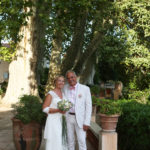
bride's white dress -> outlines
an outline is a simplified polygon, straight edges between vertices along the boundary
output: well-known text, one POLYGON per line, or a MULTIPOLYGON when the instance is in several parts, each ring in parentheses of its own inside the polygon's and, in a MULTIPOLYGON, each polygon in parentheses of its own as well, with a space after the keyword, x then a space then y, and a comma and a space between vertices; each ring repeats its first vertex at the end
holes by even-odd
MULTIPOLYGON (((46 143, 46 150, 68 150, 67 147, 62 144, 62 114, 60 113, 55 113, 51 114, 49 113, 47 117, 45 128, 44 134, 44 138, 47 140, 46 143)), ((49 91, 51 92, 47 92, 52 96, 52 101, 49 107, 52 108, 57 108, 57 103, 62 100, 60 98, 54 91, 49 91)), ((64 100, 64 96, 63 94, 63 98, 64 100)))

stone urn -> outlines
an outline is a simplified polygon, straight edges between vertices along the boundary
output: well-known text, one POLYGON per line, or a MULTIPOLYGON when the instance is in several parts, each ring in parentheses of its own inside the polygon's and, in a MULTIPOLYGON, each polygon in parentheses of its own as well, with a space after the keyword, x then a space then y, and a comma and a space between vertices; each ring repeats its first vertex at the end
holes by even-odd
POLYGON ((39 124, 35 122, 33 122, 26 124, 22 123, 19 119, 12 118, 13 126, 13 138, 16 149, 17 150, 39 150, 41 144, 42 136, 42 126, 39 124))

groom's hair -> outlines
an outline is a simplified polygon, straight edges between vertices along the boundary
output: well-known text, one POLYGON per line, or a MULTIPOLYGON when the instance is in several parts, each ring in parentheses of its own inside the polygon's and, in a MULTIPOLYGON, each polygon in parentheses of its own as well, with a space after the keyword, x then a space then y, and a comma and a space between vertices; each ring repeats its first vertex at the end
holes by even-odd
POLYGON ((76 76, 77 76, 75 72, 72 70, 68 70, 65 75, 66 79, 69 72, 70 74, 70 72, 74 74, 76 76))

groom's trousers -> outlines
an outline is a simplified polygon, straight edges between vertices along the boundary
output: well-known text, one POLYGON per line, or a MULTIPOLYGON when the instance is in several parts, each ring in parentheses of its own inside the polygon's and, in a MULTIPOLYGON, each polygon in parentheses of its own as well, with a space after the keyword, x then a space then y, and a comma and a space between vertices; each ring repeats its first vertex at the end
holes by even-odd
POLYGON ((86 132, 82 129, 84 128, 79 128, 78 124, 77 123, 75 115, 72 115, 68 114, 67 121, 67 126, 68 142, 68 146, 69 150, 75 150, 75 132, 76 134, 79 148, 79 150, 87 150, 86 143, 86 132))

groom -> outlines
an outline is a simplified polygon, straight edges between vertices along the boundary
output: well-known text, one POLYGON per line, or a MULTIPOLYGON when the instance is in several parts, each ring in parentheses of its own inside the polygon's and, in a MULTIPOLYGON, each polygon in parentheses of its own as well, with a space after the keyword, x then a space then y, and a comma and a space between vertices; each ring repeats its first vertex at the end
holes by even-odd
POLYGON ((90 125, 91 115, 92 110, 91 95, 89 87, 88 87, 77 82, 77 77, 74 71, 67 71, 66 76, 66 77, 68 81, 68 86, 67 84, 64 88, 65 95, 67 99, 73 103, 73 107, 71 108, 67 114, 67 119, 68 145, 69 150, 75 150, 75 132, 77 136, 78 146, 79 144, 79 150, 87 150, 86 143, 86 132, 88 129, 90 125))

